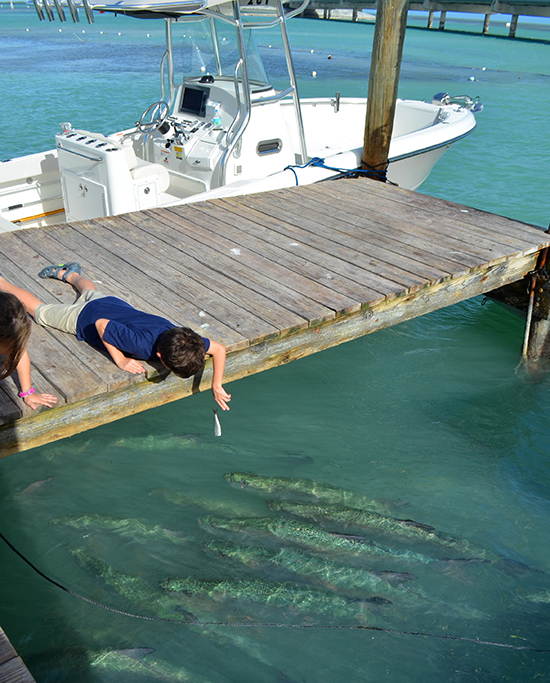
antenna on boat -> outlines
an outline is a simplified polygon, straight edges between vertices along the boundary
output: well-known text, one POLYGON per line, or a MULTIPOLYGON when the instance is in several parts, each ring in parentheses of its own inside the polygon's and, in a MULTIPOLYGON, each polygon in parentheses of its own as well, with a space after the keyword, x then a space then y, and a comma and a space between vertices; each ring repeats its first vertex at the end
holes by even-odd
POLYGON ((75 3, 74 0, 67 0, 68 6, 74 23, 78 23, 79 21, 79 17, 77 8, 75 3))
POLYGON ((94 22, 93 12, 88 1, 89 0, 82 0, 83 7, 89 24, 93 24, 94 22))
POLYGON ((44 16, 41 8, 37 0, 33 0, 33 3, 38 16, 39 20, 42 21, 44 20, 44 16))
POLYGON ((59 1, 60 0, 54 0, 54 3, 59 16, 59 18, 61 22, 65 22, 66 20, 65 14, 63 9, 59 1))
MULTIPOLYGON (((55 21, 55 16, 53 10, 54 6, 61 22, 66 22, 66 16, 62 4, 63 0, 54 0, 52 5, 52 0, 32 0, 38 17, 41 22, 45 20, 44 11, 49 21, 51 22, 55 21)), ((82 6, 89 24, 94 24, 93 12, 88 0, 65 0, 74 23, 78 23, 79 19, 77 3, 82 6)))
POLYGON ((52 8, 49 3, 48 0, 43 0, 43 6, 46 12, 49 21, 52 22, 55 20, 52 8))

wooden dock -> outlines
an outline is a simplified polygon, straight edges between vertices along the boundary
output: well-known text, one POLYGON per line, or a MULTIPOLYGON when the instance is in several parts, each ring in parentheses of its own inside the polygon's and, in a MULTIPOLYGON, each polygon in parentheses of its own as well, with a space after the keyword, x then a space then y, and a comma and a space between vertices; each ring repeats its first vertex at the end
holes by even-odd
MULTIPOLYGON (((0 270, 7 279, 30 290, 45 302, 73 301, 76 293, 64 282, 38 279, 37 273, 46 264, 78 261, 103 293, 121 296, 136 307, 168 317, 228 346, 225 384, 491 290, 519 279, 535 267, 538 252, 550 244, 550 237, 540 228, 374 181, 351 179, 49 227, 0 234, 0 270)), ((108 357, 70 336, 33 325, 29 350, 33 365, 33 382, 37 389, 57 395, 58 406, 33 412, 19 400, 13 379, 0 382, 0 453, 4 455, 34 447, 210 388, 211 366, 209 361, 202 375, 184 381, 150 366, 145 378, 120 371, 108 357)))
POLYGON ((21 659, 17 654, 3 630, 0 627, 0 683, 35 683, 35 679, 31 675, 21 659))

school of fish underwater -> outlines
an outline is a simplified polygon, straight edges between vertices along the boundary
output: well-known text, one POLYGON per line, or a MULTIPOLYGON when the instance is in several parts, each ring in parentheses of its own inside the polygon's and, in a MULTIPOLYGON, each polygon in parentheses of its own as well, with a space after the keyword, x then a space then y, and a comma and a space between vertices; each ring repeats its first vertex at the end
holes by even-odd
MULTIPOLYGON (((297 681, 338 680, 314 671, 290 675, 270 650, 261 629, 275 630, 284 639, 308 636, 334 637, 330 629, 339 629, 357 644, 357 638, 446 639, 455 649, 465 644, 494 649, 513 646, 513 654, 544 650, 544 641, 517 636, 518 624, 511 621, 507 630, 507 613, 513 605, 528 621, 550 604, 550 576, 546 568, 521 561, 514 552, 497 550, 434 526, 405 500, 372 497, 358 490, 299 476, 269 476, 247 471, 231 471, 222 474, 219 485, 226 495, 193 495, 193 485, 182 490, 166 487, 150 488, 141 508, 151 513, 138 518, 95 513, 48 516, 47 534, 60 533, 58 544, 49 539, 48 562, 33 553, 33 561, 68 594, 75 623, 101 611, 111 637, 130 620, 138 640, 134 646, 95 649, 78 646, 50 649, 24 658, 38 681, 246 681, 297 681), (161 648, 141 643, 142 625, 162 628, 171 651, 182 638, 186 646, 200 641, 200 653, 211 666, 175 664, 158 656, 161 648), (230 651, 226 667, 211 664, 230 651), (72 570, 63 579, 64 567, 72 570)), ((93 438, 77 436, 81 455, 88 453, 96 467, 118 451, 155 456, 176 452, 181 456, 217 448, 230 459, 234 452, 231 445, 202 440, 198 435, 169 435, 162 438, 141 435, 105 440, 94 458, 93 438)), ((14 503, 32 508, 56 485, 56 475, 30 483, 10 497, 14 503)), ((286 470, 311 469, 312 457, 290 453, 279 460, 286 470)), ((68 455, 66 444, 43 448, 49 461, 68 455)), ((493 677, 476 676, 474 680, 501 680, 493 677)), ((372 680, 360 674, 348 680, 372 680)), ((84 498, 81 509, 91 506, 84 498)))

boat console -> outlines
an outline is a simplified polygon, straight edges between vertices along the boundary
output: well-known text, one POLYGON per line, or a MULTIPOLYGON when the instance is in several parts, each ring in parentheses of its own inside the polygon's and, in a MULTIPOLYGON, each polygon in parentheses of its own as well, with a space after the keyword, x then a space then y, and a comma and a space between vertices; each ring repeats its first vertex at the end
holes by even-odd
MULTIPOLYGON (((211 188, 213 173, 223 153, 223 141, 227 130, 222 125, 222 117, 230 118, 227 108, 236 108, 229 100, 223 110, 220 101, 212 102, 209 98, 211 88, 192 86, 182 86, 179 101, 180 105, 170 117, 144 124, 140 121, 136 129, 107 137, 100 134, 70 128, 56 135, 56 139, 62 188, 67 220, 80 220, 152 208, 211 188)), ((228 100, 228 93, 218 87, 219 100, 228 100)))
MULTIPOLYGON (((295 162, 287 127, 278 102, 266 102, 249 117, 246 134, 235 149, 230 148, 229 133, 239 112, 233 80, 215 79, 209 76, 198 81, 193 80, 182 83, 177 90, 171 115, 165 102, 159 101, 146 110, 135 128, 109 136, 74 129, 67 123, 63 132, 56 135, 56 139, 62 190, 67 220, 81 220, 162 206, 239 179, 247 173, 255 177, 261 166, 263 175, 279 170, 281 165, 295 162), (227 162, 222 170, 224 157, 227 162)), ((271 95, 276 91, 269 89, 258 96, 271 95)))

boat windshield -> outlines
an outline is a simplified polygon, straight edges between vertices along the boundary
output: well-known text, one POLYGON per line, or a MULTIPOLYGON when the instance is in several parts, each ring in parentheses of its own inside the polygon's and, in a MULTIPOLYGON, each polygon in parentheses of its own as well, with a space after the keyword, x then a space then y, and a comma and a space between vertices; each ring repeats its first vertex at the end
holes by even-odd
MULTIPOLYGON (((235 66, 240 58, 236 28, 224 21, 209 17, 205 17, 194 21, 185 23, 181 43, 183 59, 183 70, 184 78, 195 77, 201 77, 208 74, 215 77, 234 78, 235 66)), ((261 90, 271 87, 251 30, 244 31, 246 60, 249 81, 254 91, 261 90)), ((239 69, 239 80, 242 80, 242 73, 239 69)))

